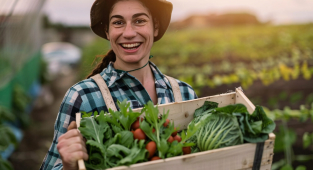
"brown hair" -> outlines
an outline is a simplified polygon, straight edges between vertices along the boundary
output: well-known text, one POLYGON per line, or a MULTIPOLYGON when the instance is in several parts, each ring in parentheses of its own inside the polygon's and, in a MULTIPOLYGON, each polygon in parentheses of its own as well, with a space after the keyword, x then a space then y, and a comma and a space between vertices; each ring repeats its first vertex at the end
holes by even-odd
POLYGON ((87 77, 87 78, 91 78, 90 77, 95 75, 101 72, 102 72, 102 70, 108 66, 111 61, 114 62, 116 61, 116 56, 113 50, 111 50, 113 49, 109 50, 107 54, 104 56, 102 60, 93 70, 87 77))

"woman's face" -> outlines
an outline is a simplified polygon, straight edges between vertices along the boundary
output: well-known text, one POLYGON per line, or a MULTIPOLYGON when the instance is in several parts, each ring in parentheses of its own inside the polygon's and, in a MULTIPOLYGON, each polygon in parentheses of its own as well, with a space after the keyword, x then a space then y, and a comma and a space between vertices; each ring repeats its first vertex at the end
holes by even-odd
POLYGON ((107 36, 110 42, 112 48, 116 55, 116 62, 122 62, 130 64, 138 64, 143 58, 148 58, 150 54, 150 50, 153 44, 154 37, 158 35, 158 29, 154 29, 153 19, 150 13, 146 7, 142 5, 139 1, 135 0, 125 0, 123 1, 119 1, 114 5, 109 17, 109 29, 107 33, 107 36))

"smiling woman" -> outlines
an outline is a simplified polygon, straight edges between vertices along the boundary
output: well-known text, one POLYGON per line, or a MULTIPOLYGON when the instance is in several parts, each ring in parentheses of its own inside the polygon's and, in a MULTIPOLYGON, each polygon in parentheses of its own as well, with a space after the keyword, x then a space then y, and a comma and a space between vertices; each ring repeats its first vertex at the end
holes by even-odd
POLYGON ((162 74, 159 70, 156 65, 149 61, 150 56, 150 51, 154 42, 159 40, 164 34, 170 22, 172 9, 172 4, 164 0, 96 0, 91 9, 91 28, 96 34, 110 42, 112 48, 98 65, 86 79, 76 84, 69 89, 64 98, 55 124, 55 133, 53 141, 40 169, 57 169, 74 170, 78 169, 77 162, 80 159, 88 160, 88 156, 86 146, 82 136, 78 131, 74 121, 76 112, 100 112, 103 110, 107 112, 109 108, 117 110, 117 101, 127 101, 132 109, 141 108, 150 101, 156 104, 162 104, 195 99, 197 96, 192 88, 188 84, 162 74))

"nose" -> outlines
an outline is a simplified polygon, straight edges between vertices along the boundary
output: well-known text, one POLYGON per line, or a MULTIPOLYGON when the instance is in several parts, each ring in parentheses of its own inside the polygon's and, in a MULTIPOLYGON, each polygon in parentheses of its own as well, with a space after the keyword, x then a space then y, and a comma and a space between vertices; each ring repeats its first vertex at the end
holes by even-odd
POLYGON ((128 23, 127 23, 125 28, 123 32, 123 37, 127 39, 131 39, 135 37, 137 33, 136 32, 133 27, 132 24, 128 23))

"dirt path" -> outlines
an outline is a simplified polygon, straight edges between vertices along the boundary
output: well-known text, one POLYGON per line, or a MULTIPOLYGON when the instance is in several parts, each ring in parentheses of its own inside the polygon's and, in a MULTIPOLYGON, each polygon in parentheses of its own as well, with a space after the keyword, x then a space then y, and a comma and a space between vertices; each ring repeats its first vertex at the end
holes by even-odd
MULTIPOLYGON (((38 170, 51 144, 53 138, 54 128, 54 123, 56 119, 60 105, 65 94, 69 87, 76 83, 76 79, 75 74, 68 74, 59 77, 50 84, 49 87, 52 93, 54 99, 51 104, 41 108, 36 108, 36 105, 31 113, 31 124, 29 128, 24 131, 24 136, 17 150, 13 153, 9 159, 11 162, 15 170, 38 170)), ((47 97, 48 93, 44 95, 47 97)), ((39 100, 43 100, 40 97, 39 100)))

